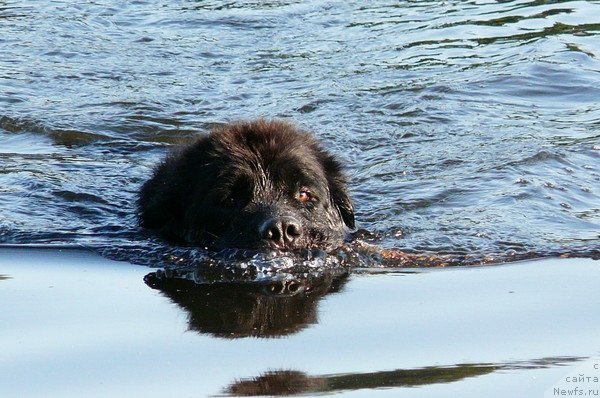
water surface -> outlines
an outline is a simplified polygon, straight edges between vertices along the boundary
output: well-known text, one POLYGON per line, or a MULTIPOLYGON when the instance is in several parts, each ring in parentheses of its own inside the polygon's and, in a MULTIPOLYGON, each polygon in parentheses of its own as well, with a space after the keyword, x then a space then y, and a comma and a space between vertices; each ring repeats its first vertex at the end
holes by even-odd
POLYGON ((228 253, 225 260, 236 267, 222 269, 211 253, 172 246, 137 228, 135 194, 167 151, 226 121, 263 116, 289 119, 314 133, 345 164, 360 226, 368 239, 383 247, 462 257, 547 255, 598 256, 600 237, 600 7, 599 1, 290 1, 97 0, 92 2, 0 0, 0 245, 0 396, 219 396, 223 395, 344 394, 351 396, 544 396, 570 372, 588 374, 578 367, 598 361, 598 263, 588 259, 559 259, 492 267, 441 269, 385 269, 380 258, 339 257, 310 252, 300 259, 228 253), (56 247, 91 249, 121 262, 56 247))
POLYGON ((138 230, 135 218, 135 194, 156 163, 176 143, 185 142, 228 120, 261 116, 288 118, 311 130, 346 164, 360 227, 373 232, 382 246, 422 251, 480 254, 537 251, 577 252, 598 249, 600 213, 600 62, 598 58, 600 3, 589 1, 487 1, 351 2, 285 1, 237 2, 205 1, 149 1, 121 2, 105 0, 88 3, 49 1, 0 1, 0 242, 22 244, 74 244, 105 249, 140 263, 168 247, 138 230))
POLYGON ((553 385, 573 389, 584 384, 564 381, 570 375, 600 376, 592 365, 600 363, 599 322, 597 284, 600 273, 597 261, 586 259, 554 259, 489 267, 413 270, 376 275, 344 276, 313 282, 294 294, 220 285, 192 289, 190 284, 153 284, 154 271, 148 267, 107 260, 91 253, 72 251, 6 249, 0 251, 0 353, 0 396, 5 397, 76 397, 253 396, 302 394, 306 396, 342 394, 346 396, 473 397, 553 397, 553 385))

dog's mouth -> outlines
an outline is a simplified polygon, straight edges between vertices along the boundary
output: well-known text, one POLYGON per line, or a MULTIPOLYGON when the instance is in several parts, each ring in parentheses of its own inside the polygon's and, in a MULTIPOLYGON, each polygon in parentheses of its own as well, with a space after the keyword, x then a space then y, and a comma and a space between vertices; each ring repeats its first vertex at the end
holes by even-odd
POLYGON ((343 241, 338 244, 332 244, 329 242, 325 246, 324 242, 310 244, 306 243, 299 243, 296 245, 281 245, 271 242, 257 241, 259 242, 237 242, 220 242, 220 244, 204 245, 196 245, 211 251, 217 252, 231 258, 236 258, 240 259, 247 258, 252 258, 258 256, 266 258, 286 257, 307 259, 311 259, 325 257, 330 253, 343 246, 343 241))
POLYGON ((266 242, 262 241, 257 245, 258 249, 263 250, 268 250, 273 251, 284 252, 284 253, 297 251, 308 248, 308 246, 299 244, 297 245, 293 245, 288 243, 268 241, 266 242))
POLYGON ((322 233, 318 233, 315 231, 306 231, 303 235, 293 239, 281 239, 277 240, 269 239, 263 239, 256 242, 252 246, 258 250, 269 251, 274 251, 282 253, 286 253, 303 252, 307 250, 311 250, 332 251, 343 244, 343 239, 334 239, 322 233))

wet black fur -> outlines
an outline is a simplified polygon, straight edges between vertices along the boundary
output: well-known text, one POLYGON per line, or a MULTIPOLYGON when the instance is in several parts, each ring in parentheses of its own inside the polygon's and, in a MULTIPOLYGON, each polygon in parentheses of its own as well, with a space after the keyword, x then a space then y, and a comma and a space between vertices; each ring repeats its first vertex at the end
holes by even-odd
POLYGON ((217 248, 263 248, 273 246, 260 235, 259 228, 268 220, 290 217, 299 222, 302 235, 286 245, 285 250, 311 247, 333 249, 342 243, 348 230, 354 228, 354 214, 353 205, 346 188, 346 180, 336 159, 321 148, 313 136, 284 121, 257 120, 229 124, 215 129, 192 144, 170 155, 156 169, 152 178, 143 185, 138 200, 140 222, 143 227, 160 230, 165 236, 180 243, 217 248), (298 200, 298 191, 306 187, 313 198, 305 204, 298 200))

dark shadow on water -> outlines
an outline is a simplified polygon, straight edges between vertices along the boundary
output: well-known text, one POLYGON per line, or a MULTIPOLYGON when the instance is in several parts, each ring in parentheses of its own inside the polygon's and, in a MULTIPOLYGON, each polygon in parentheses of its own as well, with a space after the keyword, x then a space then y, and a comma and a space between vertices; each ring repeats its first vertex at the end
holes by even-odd
POLYGON ((207 282, 205 275, 196 270, 172 270, 166 269, 148 274, 145 278, 146 285, 159 291, 188 313, 188 329, 218 337, 229 338, 255 337, 270 338, 281 337, 295 333, 317 322, 317 306, 321 298, 328 294, 341 291, 349 273, 342 269, 337 269, 298 275, 286 274, 279 274, 266 280, 207 282))
POLYGON ((310 394, 328 394, 366 389, 414 387, 455 382, 496 372, 505 372, 547 368, 566 365, 587 359, 583 357, 552 357, 535 360, 500 363, 470 363, 447 366, 431 366, 420 368, 362 373, 356 373, 321 375, 309 375, 303 372, 291 370, 268 371, 256 377, 237 380, 224 389, 223 396, 274 396, 310 394))

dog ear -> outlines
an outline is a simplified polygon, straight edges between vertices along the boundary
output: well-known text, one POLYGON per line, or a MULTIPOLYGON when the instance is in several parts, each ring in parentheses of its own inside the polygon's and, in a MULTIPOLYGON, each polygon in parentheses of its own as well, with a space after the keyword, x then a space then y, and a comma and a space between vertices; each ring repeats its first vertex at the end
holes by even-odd
POLYGON ((342 170, 340 163, 332 156, 326 153, 323 162, 324 169, 327 177, 331 199, 339 213, 345 225, 351 229, 355 229, 355 225, 354 206, 347 189, 347 182, 342 170))
POLYGON ((342 219, 347 226, 351 229, 355 229, 354 205, 348 194, 347 190, 345 186, 345 181, 340 185, 338 180, 338 186, 331 190, 331 192, 335 204, 342 217, 342 219))

